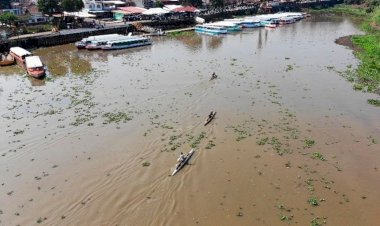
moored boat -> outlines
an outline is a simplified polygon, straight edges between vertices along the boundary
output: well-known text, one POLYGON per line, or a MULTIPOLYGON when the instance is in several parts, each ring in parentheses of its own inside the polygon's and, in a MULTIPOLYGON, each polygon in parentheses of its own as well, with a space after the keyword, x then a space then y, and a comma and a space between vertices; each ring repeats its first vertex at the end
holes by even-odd
POLYGON ((18 66, 25 68, 25 58, 29 56, 32 56, 33 54, 26 50, 20 47, 11 47, 10 50, 10 56, 11 54, 14 58, 18 66))
POLYGON ((45 69, 43 64, 38 56, 29 56, 25 58, 26 69, 28 74, 32 77, 36 78, 40 78, 44 76, 45 74, 45 69))
POLYGON ((201 25, 197 25, 195 26, 195 30, 196 32, 212 34, 227 34, 227 32, 228 32, 226 28, 218 27, 213 25, 207 24, 203 24, 201 25))
POLYGON ((150 45, 152 44, 152 42, 149 38, 143 37, 123 36, 125 37, 117 40, 109 41, 104 45, 102 47, 103 50, 112 50, 130 48, 148 45, 150 45))
POLYGON ((279 22, 281 25, 292 24, 290 23, 294 23, 297 21, 292 17, 282 17, 283 18, 280 18, 279 22))
POLYGON ((274 23, 269 23, 264 25, 266 26, 264 27, 269 28, 275 28, 278 26, 274 23))
POLYGON ((0 66, 6 66, 14 64, 15 60, 13 56, 10 54, 6 55, 1 55, 0 58, 0 66))
POLYGON ((258 20, 247 19, 243 20, 241 24, 243 28, 256 28, 261 26, 261 24, 259 20, 258 20))
POLYGON ((210 23, 210 25, 222 28, 223 29, 227 29, 227 32, 231 32, 240 31, 242 30, 242 26, 232 22, 226 21, 217 21, 219 22, 210 23))
POLYGON ((183 168, 188 162, 193 155, 195 151, 195 149, 191 149, 189 153, 184 156, 184 157, 180 162, 176 164, 175 168, 171 175, 172 176, 173 176, 183 168))
POLYGON ((83 38, 81 41, 75 42, 75 46, 79 49, 85 49, 87 45, 88 45, 95 41, 103 41, 112 40, 113 38, 122 36, 124 35, 116 34, 108 34, 106 35, 90 36, 86 38, 83 38))

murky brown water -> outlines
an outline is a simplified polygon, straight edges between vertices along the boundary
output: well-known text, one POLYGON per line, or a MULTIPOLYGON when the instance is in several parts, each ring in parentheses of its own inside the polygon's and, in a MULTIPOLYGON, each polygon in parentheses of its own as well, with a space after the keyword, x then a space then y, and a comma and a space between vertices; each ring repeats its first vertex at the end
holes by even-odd
POLYGON ((335 44, 334 40, 340 36, 361 33, 349 18, 322 17, 307 20, 273 30, 255 29, 221 37, 197 35, 174 39, 167 37, 155 39, 152 46, 129 50, 106 52, 77 51, 73 45, 69 45, 35 50, 48 65, 49 77, 43 81, 28 78, 16 67, 0 68, 0 137, 0 225, 288 225, 310 225, 313 220, 330 225, 378 225, 380 211, 378 191, 380 184, 380 110, 365 102, 374 95, 354 91, 351 86, 338 72, 354 69, 358 62, 349 49, 335 44), (190 165, 173 177, 169 176, 179 153, 190 151, 191 145, 199 147, 190 165), (211 110, 217 110, 216 119, 205 128, 202 123, 211 110), (213 81, 208 81, 214 70, 219 78, 213 81), (319 206, 308 204, 315 199, 319 206))

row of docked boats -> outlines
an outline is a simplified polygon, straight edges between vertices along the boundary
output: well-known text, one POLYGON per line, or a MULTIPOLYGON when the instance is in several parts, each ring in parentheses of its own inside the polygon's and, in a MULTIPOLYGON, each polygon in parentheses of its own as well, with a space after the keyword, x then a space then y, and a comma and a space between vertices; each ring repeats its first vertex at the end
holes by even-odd
POLYGON ((11 47, 8 55, 2 55, 1 57, 0 66, 6 66, 15 64, 15 63, 22 68, 26 70, 29 75, 35 78, 40 78, 44 76, 45 74, 45 69, 43 64, 39 56, 35 56, 30 52, 20 47, 11 47))
POLYGON ((152 41, 149 38, 137 36, 133 36, 129 35, 128 36, 117 34, 107 34, 109 35, 104 35, 92 36, 85 38, 80 41, 76 42, 75 45, 78 49, 97 50, 113 50, 130 48, 148 45, 152 45, 152 41))
POLYGON ((242 30, 242 28, 256 28, 260 27, 275 28, 280 25, 284 25, 293 23, 306 17, 310 15, 305 13, 295 12, 289 12, 285 13, 268 14, 252 16, 242 18, 226 19, 221 21, 210 23, 196 25, 195 31, 200 33, 215 34, 226 34, 228 33, 242 30))

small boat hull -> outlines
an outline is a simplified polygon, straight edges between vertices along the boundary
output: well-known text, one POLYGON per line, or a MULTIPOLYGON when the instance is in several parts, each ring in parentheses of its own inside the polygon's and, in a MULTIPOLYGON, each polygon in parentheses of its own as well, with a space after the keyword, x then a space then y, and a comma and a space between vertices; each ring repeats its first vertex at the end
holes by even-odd
POLYGON ((278 26, 275 24, 266 24, 265 27, 268 28, 275 28, 278 26))
POLYGON ((205 126, 209 124, 215 117, 216 113, 217 112, 213 111, 211 117, 209 117, 205 120, 204 125, 205 126))
POLYGON ((42 69, 38 69, 30 70, 32 69, 27 69, 28 74, 32 77, 35 78, 41 78, 45 76, 45 69, 41 68, 42 69))
POLYGON ((86 44, 84 42, 80 41, 78 42, 76 42, 75 45, 77 49, 85 49, 86 48, 86 44))
POLYGON ((122 49, 133 48, 143 46, 150 45, 153 43, 151 42, 145 42, 147 43, 132 44, 128 45, 116 46, 106 46, 108 45, 102 46, 103 51, 104 50, 115 50, 122 49))
POLYGON ((13 65, 15 62, 15 60, 13 56, 9 54, 8 56, 4 57, 5 58, 0 61, 0 66, 6 66, 13 65))
POLYGON ((195 149, 191 149, 189 153, 185 156, 184 160, 182 161, 178 164, 176 166, 174 170, 171 175, 172 176, 173 176, 178 172, 186 165, 193 155, 195 151, 195 149))

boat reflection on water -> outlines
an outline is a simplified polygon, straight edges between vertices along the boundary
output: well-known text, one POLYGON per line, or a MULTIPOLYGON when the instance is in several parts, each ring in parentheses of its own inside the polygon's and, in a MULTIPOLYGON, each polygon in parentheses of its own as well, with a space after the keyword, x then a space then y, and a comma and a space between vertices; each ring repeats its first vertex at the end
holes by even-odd
POLYGON ((30 76, 28 76, 28 80, 30 81, 31 86, 45 86, 46 84, 46 77, 47 79, 46 75, 44 79, 40 79, 34 78, 30 76))
POLYGON ((215 49, 219 48, 222 44, 223 42, 223 36, 212 36, 214 37, 209 37, 206 43, 208 49, 215 49))

